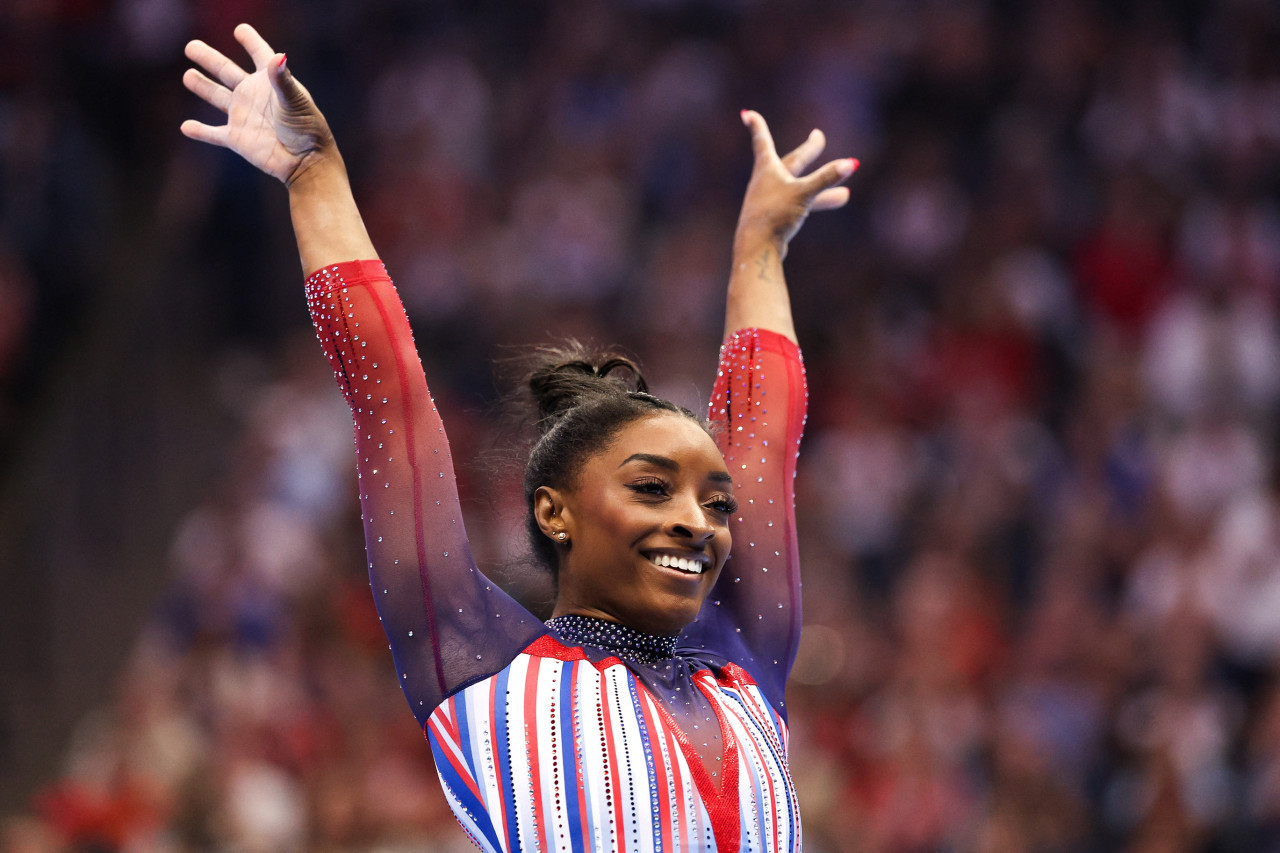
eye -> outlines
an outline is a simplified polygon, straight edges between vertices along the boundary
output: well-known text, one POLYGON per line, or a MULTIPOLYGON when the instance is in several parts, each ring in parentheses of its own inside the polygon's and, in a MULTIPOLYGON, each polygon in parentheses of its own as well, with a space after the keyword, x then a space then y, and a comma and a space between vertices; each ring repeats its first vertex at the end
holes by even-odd
POLYGON ((626 487, 641 495, 649 497, 666 497, 669 493, 670 488, 668 483, 660 478, 652 477, 645 477, 627 484, 626 487))
POLYGON ((707 507, 725 515, 730 515, 737 511, 739 507, 738 503, 732 496, 723 494, 714 496, 706 505, 707 507))

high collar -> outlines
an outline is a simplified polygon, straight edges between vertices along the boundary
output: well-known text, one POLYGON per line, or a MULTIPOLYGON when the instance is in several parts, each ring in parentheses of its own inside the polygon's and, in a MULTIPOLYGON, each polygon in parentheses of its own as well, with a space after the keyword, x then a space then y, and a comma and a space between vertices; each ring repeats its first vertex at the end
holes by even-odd
POLYGON ((641 664, 652 665, 674 657, 678 635, 657 635, 645 633, 621 624, 598 618, 578 615, 565 615, 549 619, 546 624, 565 639, 575 643, 597 647, 610 652, 619 658, 641 664))

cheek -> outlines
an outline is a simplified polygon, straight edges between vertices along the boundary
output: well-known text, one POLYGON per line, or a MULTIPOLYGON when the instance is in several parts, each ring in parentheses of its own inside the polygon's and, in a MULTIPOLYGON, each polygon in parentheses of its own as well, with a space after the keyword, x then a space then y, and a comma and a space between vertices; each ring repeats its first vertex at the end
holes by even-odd
POLYGON ((732 534, 727 526, 719 530, 716 537, 716 545, 719 558, 719 568, 723 568, 731 552, 733 541, 732 534))
POLYGON ((647 526, 643 514, 634 507, 614 501, 604 506, 601 514, 603 526, 608 534, 615 538, 620 540, 633 538, 641 530, 647 526))
POLYGON ((593 530, 601 541, 619 546, 629 545, 631 541, 641 536, 648 525, 643 512, 619 499, 615 496, 599 495, 594 503, 587 526, 593 530))

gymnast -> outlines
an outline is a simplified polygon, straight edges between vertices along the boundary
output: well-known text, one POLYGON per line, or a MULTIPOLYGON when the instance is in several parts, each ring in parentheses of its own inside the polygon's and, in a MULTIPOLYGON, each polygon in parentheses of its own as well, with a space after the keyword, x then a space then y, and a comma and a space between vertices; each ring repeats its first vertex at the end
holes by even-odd
POLYGON ((397 293, 376 254, 355 203, 341 156, 326 121, 284 60, 249 24, 233 33, 252 61, 252 73, 198 39, 187 44, 184 86, 227 116, 225 124, 182 123, 186 137, 230 149, 286 185, 314 328, 352 412, 371 588, 392 649, 398 681, 430 744, 447 800, 464 831, 484 851, 792 851, 801 849, 800 817, 788 764, 784 687, 800 636, 800 588, 793 506, 793 477, 805 417, 806 387, 782 265, 787 246, 810 211, 841 207, 850 195, 841 184, 858 165, 853 159, 834 160, 806 174, 826 144, 820 131, 780 158, 763 117, 744 110, 755 159, 734 237, 725 332, 707 421, 649 393, 638 366, 625 358, 582 351, 548 351, 527 377, 539 433, 523 477, 530 546, 555 579, 554 615, 543 623, 481 574, 472 557, 462 520, 449 448, 397 293))

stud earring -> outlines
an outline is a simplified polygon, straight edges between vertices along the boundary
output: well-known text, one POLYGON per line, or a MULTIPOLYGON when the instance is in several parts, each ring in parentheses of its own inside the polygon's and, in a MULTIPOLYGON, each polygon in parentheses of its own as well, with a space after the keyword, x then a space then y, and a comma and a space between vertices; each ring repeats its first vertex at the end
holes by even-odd
POLYGON ((566 532, 562 531, 557 533, 557 539, 562 542, 566 540, 567 536, 566 532))

